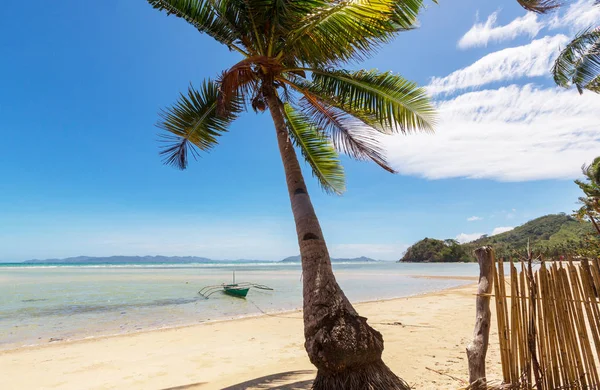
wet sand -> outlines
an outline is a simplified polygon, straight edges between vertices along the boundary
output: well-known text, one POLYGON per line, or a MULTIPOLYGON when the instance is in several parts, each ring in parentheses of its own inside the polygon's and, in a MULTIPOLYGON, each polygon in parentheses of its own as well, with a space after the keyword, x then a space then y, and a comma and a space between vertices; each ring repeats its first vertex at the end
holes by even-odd
MULTIPOLYGON (((301 312, 295 311, 281 314, 201 324, 191 326, 75 341, 55 342, 45 345, 0 352, 0 389, 172 389, 308 389, 315 372, 304 351, 301 312)), ((393 371, 404 379, 415 389, 459 389, 465 385, 459 380, 468 378, 465 348, 472 337, 475 315, 475 284, 420 296, 356 304, 357 311, 369 318, 369 323, 383 334, 385 342, 384 360, 393 371)), ((493 323, 488 354, 488 379, 497 379, 500 371, 496 329, 493 323)))

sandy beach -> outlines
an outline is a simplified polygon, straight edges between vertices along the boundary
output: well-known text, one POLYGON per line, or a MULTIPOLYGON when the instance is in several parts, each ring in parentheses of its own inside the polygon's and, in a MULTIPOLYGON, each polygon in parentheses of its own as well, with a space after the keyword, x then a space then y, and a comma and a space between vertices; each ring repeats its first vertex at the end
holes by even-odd
MULTIPOLYGON (((45 345, 0 352, 0 389, 6 389, 203 389, 308 389, 315 372, 304 351, 301 312, 287 313, 115 336, 75 341, 56 342, 45 345)), ((458 389, 465 385, 457 379, 467 379, 465 347, 472 336, 474 320, 475 284, 420 296, 356 304, 358 311, 369 319, 370 324, 383 333, 385 342, 384 361, 399 375, 416 389, 458 389)), ((488 360, 488 376, 493 379, 499 374, 499 364, 496 329, 493 325, 488 360)))

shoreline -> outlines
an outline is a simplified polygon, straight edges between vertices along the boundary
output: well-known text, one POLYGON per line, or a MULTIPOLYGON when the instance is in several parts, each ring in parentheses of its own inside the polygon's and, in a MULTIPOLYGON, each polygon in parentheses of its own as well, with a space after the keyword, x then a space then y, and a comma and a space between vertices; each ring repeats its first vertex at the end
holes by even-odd
MULTIPOLYGON (((123 388, 134 389, 197 389, 201 390, 222 389, 306 389, 314 377, 315 371, 304 350, 303 323, 300 310, 283 313, 217 321, 173 328, 149 330, 133 333, 52 343, 0 352, 0 365, 6 374, 0 377, 0 388, 9 390, 48 389, 81 389, 83 383, 87 389, 123 388)), ((468 379, 465 346, 472 340, 475 320, 475 283, 459 286, 409 297, 358 303, 354 304, 361 315, 369 319, 369 324, 382 333, 385 341, 384 362, 415 389, 458 389, 464 385, 450 377, 468 379)), ((495 324, 492 324, 488 357, 488 378, 492 380, 499 376, 499 352, 495 324)))
MULTIPOLYGON (((206 325, 239 321, 250 319, 266 317, 280 317, 281 315, 302 313, 303 309, 299 308, 277 311, 270 311, 266 312, 255 305, 262 312, 230 317, 223 317, 192 323, 175 325, 156 328, 149 328, 120 333, 60 339, 56 340, 51 337, 49 341, 33 344, 29 344, 6 348, 0 347, 0 355, 27 349, 37 349, 60 345, 83 342, 92 342, 97 340, 120 337, 125 337, 133 335, 189 328, 206 325)), ((463 283, 457 286, 433 290, 428 292, 412 294, 387 298, 382 298, 351 302, 354 306, 399 300, 430 295, 462 288, 470 284, 468 283, 463 283)), ((407 277, 426 279, 455 280, 464 282, 469 281, 477 281, 479 277, 457 276, 438 276, 416 275, 403 275, 407 277)))

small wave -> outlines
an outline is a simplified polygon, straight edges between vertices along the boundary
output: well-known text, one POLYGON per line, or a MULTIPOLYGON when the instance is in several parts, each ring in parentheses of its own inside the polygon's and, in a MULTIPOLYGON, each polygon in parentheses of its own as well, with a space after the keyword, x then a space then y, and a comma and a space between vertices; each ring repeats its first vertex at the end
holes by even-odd
MULTIPOLYGON (((182 305, 199 302, 204 302, 206 299, 199 297, 186 297, 184 298, 172 298, 160 299, 147 302, 115 304, 69 304, 39 308, 29 307, 15 310, 11 313, 6 311, 4 314, 18 317, 24 315, 28 317, 63 316, 78 314, 100 313, 107 312, 125 312, 132 309, 168 306, 182 305)), ((32 302, 36 300, 26 300, 22 302, 32 302)))
POLYGON ((119 268, 123 269, 132 268, 164 269, 193 268, 224 268, 267 267, 282 267, 292 265, 300 265, 300 263, 259 262, 253 263, 224 263, 217 262, 213 263, 145 263, 115 264, 113 263, 107 264, 40 264, 6 265, 0 264, 0 268, 7 269, 27 269, 72 268, 119 268))

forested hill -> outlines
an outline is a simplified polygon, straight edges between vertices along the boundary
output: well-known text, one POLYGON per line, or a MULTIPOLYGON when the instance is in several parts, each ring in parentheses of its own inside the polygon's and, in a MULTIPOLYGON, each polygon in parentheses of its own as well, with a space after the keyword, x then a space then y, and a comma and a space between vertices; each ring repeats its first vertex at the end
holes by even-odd
POLYGON ((542 254, 549 257, 564 254, 578 254, 580 250, 586 247, 589 236, 595 236, 593 226, 588 222, 581 222, 564 214, 553 214, 541 217, 528 222, 510 231, 493 236, 484 236, 472 242, 460 244, 453 240, 441 240, 426 238, 416 243, 410 247, 400 261, 405 262, 450 262, 475 261, 472 251, 480 246, 489 245, 495 249, 497 256, 510 257, 525 254, 528 240, 534 254, 542 254))

